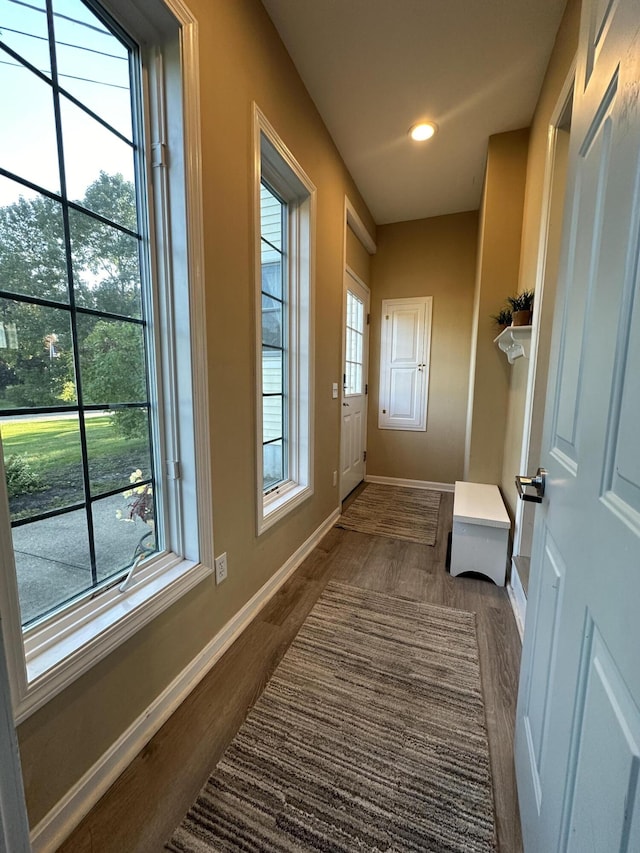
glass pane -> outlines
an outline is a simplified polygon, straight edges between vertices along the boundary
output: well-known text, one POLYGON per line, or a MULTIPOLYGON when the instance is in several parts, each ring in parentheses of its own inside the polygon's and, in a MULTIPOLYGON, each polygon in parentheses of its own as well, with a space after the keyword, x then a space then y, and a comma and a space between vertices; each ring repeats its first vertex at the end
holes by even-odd
POLYGON ((361 394, 363 390, 362 383, 362 368, 359 364, 355 364, 353 370, 354 368, 354 393, 361 394))
POLYGON ((61 107, 64 153, 68 198, 79 203, 93 211, 106 216, 105 209, 113 214, 118 224, 128 226, 131 204, 126 204, 123 209, 112 203, 110 180, 119 180, 125 188, 130 187, 130 194, 133 195, 134 177, 133 149, 62 95, 61 107))
POLYGON ((348 294, 351 299, 351 320, 349 324, 352 328, 359 332, 364 332, 364 305, 359 299, 350 292, 348 294))
POLYGON ((347 327, 346 332, 346 356, 347 360, 352 362, 356 360, 357 345, 355 341, 356 335, 352 328, 347 327))
POLYGON ((69 312, 62 309, 49 308, 0 298, 0 409, 66 405, 75 402, 76 397, 71 333, 69 312))
POLYGON ((51 86, 37 77, 23 66, 16 66, 10 58, 5 65, 4 57, 0 67, 0 90, 2 94, 2 131, 0 135, 0 165, 5 169, 35 184, 55 193, 60 193, 60 185, 52 90, 51 86))
POLYGON ((263 442, 269 442, 283 437, 283 399, 281 395, 273 396, 263 397, 263 442))
POLYGON ((283 320, 283 307, 282 303, 267 296, 262 295, 262 342, 271 346, 279 347, 283 347, 283 336, 282 332, 283 320))
POLYGON ((142 478, 148 480, 151 476, 151 462, 149 446, 148 414, 145 408, 128 408, 110 412, 88 412, 85 417, 87 446, 91 492, 94 496, 120 488, 128 487, 132 476, 139 471, 142 478))
POLYGON ((354 302, 355 300, 353 294, 349 291, 347 291, 347 326, 353 328, 354 324, 354 302))
POLYGON ((283 390, 283 355, 282 351, 263 348, 262 353, 262 389, 264 394, 268 394, 275 393, 280 394, 283 390))
POLYGON ((263 239, 268 241, 273 246, 282 251, 283 247, 282 238, 282 223, 284 204, 263 185, 262 183, 260 204, 261 208, 261 235, 263 239))
POLYGON ((263 292, 275 297, 283 300, 282 264, 282 255, 263 242, 262 244, 261 257, 262 264, 261 271, 261 288, 263 292))
POLYGON ((363 360, 363 335, 356 332, 353 339, 354 350, 353 355, 353 361, 357 362, 358 364, 362 364, 363 360))
POLYGON ((347 362, 345 369, 346 378, 345 387, 345 394, 349 395, 356 394, 361 394, 363 390, 362 383, 362 367, 356 363, 351 362, 347 362))
POLYGON ((12 533, 22 620, 25 624, 51 611, 91 587, 92 582, 85 510, 79 510, 14 528, 12 533))
MULTIPOLYGON (((138 240, 85 214, 69 210, 75 294, 77 304, 102 311, 141 318, 141 291, 138 240)), ((131 226, 135 229, 135 203, 132 186, 130 195, 119 176, 109 177, 105 175, 99 180, 104 186, 104 197, 120 208, 131 204, 130 218, 131 226)))
POLYGON ((78 317, 78 329, 83 396, 85 404, 95 404, 106 407, 120 403, 144 403, 147 397, 142 326, 131 322, 102 319, 93 316, 83 315, 78 317))
POLYGON ((285 479, 283 463, 283 449, 282 442, 275 442, 275 443, 264 445, 263 452, 263 489, 267 490, 285 479))
POLYGON ((96 563, 98 579, 102 580, 129 567, 139 555, 148 556, 157 550, 155 538, 155 512, 152 486, 148 485, 137 485, 134 481, 128 489, 120 494, 92 502, 92 506, 96 563))
POLYGON ((54 416, 11 417, 0 420, 5 470, 12 521, 32 517, 84 501, 81 445, 78 417, 74 413, 54 416))
POLYGON ((352 362, 346 362, 345 367, 345 394, 349 395, 354 393, 353 387, 352 366, 352 362))
MULTIPOLYGON (((66 258, 64 247, 64 235, 61 204, 47 197, 28 191, 26 198, 23 193, 12 202, 0 208, 0 287, 5 291, 68 303, 68 292, 66 258)), ((20 185, 7 179, 0 178, 0 196, 11 193, 22 192, 20 185)))
POLYGON ((85 5, 77 0, 58 1, 53 4, 54 13, 61 12, 63 16, 56 16, 55 23, 56 49, 59 82, 60 86, 130 139, 132 133, 128 50, 85 5))
MULTIPOLYGON (((50 60, 48 44, 48 32, 45 0, 28 0, 28 3, 17 3, 10 0, 0 0, 0 43, 6 44, 43 73, 50 77, 50 60)), ((1 61, 14 62, 13 58, 7 55, 1 55, 1 61)))

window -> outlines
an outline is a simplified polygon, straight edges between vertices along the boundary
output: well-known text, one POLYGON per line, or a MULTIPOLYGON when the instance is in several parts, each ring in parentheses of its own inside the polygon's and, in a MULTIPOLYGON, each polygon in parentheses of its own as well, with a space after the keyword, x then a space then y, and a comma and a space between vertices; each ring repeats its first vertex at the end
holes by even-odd
POLYGON ((179 134, 188 111, 177 82, 190 72, 189 50, 180 61, 180 29, 194 24, 168 15, 169 1, 110 2, 111 13, 97 3, 78 0, 7 1, 0 6, 0 78, 5 93, 0 160, 0 431, 9 519, 10 534, 3 539, 0 591, 5 616, 14 632, 12 676, 21 714, 32 710, 209 572, 211 547, 199 536, 201 514, 209 506, 206 476, 196 483, 194 458, 206 407, 201 388, 194 387, 195 409, 178 419, 180 394, 188 401, 193 384, 189 346, 176 348, 173 340, 204 339, 188 307, 198 305, 199 234, 197 213, 198 175, 187 171, 179 134), (166 31, 163 50, 142 49, 130 33, 140 26, 140 11, 166 31), (173 258, 170 247, 175 239, 190 245, 188 262, 173 258), (174 293, 173 280, 191 284, 174 293))
POLYGON ((363 367, 365 322, 364 305, 361 299, 349 290, 347 290, 346 299, 345 357, 344 386, 344 396, 361 395, 364 391, 363 383, 364 371, 363 367))
POLYGON ((260 190, 261 267, 262 353, 263 471, 263 491, 268 494, 286 481, 288 473, 287 435, 288 417, 288 397, 286 380, 288 303, 287 299, 287 254, 286 239, 287 205, 274 194, 263 180, 260 190))
POLYGON ((255 106, 256 166, 256 267, 258 414, 258 529, 261 533, 312 493, 311 390, 312 235, 315 210, 315 188, 260 111, 255 106))

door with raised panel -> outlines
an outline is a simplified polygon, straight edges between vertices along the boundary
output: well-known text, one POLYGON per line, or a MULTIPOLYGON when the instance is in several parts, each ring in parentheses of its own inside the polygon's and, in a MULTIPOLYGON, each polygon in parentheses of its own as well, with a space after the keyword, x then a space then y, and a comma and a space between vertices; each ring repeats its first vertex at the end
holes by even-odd
POLYGON ((545 496, 537 511, 516 726, 516 765, 526 853, 640 851, 640 455, 637 437, 640 420, 640 184, 640 7, 637 0, 584 0, 576 81, 560 280, 554 320, 551 374, 547 394, 541 465, 549 471, 545 496))
POLYGON ((382 429, 392 429, 416 431, 426 431, 432 297, 408 298, 383 300, 381 322, 380 375, 378 426, 382 429))
POLYGON ((364 479, 367 419, 368 322, 370 293, 365 284, 351 271, 347 269, 344 280, 343 374, 342 398, 340 499, 342 500, 364 479))

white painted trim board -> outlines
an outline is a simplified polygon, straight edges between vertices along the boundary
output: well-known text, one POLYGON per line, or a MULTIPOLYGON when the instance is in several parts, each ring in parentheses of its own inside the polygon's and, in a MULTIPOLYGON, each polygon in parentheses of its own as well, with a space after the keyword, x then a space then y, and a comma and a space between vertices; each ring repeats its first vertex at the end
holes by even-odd
POLYGON ((371 475, 365 475, 365 482, 391 485, 410 488, 435 490, 454 493, 454 483, 443 483, 428 481, 399 478, 371 475))

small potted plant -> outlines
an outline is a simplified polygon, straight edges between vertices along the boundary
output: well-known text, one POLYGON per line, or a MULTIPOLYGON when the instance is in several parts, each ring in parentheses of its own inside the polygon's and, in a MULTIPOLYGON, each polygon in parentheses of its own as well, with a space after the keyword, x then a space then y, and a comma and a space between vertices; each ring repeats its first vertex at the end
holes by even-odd
POLYGON ((501 332, 512 324, 512 313, 510 309, 505 307, 500 310, 497 314, 491 316, 492 319, 501 332))
POLYGON ((116 518, 134 523, 138 520, 142 521, 149 529, 142 536, 135 550, 134 559, 141 555, 146 557, 155 551, 155 511, 152 484, 143 482, 142 470, 138 469, 130 475, 131 489, 124 492, 123 496, 127 503, 127 511, 116 510, 116 518))
POLYGON ((512 326, 525 326, 531 324, 534 295, 534 291, 530 290, 525 290, 515 296, 508 297, 507 300, 511 308, 512 314, 512 326))

